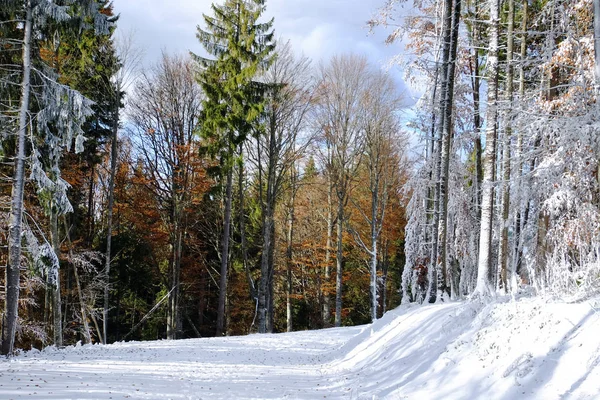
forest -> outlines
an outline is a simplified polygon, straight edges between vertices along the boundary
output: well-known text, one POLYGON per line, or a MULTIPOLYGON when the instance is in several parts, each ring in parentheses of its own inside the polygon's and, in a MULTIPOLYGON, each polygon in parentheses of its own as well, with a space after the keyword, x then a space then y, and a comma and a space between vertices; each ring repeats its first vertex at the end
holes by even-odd
POLYGON ((420 100, 409 108, 391 73, 359 53, 342 54, 318 62, 296 53, 292 43, 276 36, 277 20, 264 18, 268 0, 225 0, 216 3, 198 22, 196 36, 204 52, 172 55, 167 48, 155 65, 141 67, 140 54, 129 37, 119 34, 119 16, 110 0, 0 0, 0 225, 2 278, 2 354, 54 345, 268 333, 357 325, 372 322, 403 302, 429 303, 487 299, 525 291, 541 295, 581 299, 597 294, 600 287, 600 142, 597 99, 600 80, 600 0, 385 0, 364 23, 372 30, 386 29, 388 43, 401 49, 393 61, 409 83, 424 89, 420 100))

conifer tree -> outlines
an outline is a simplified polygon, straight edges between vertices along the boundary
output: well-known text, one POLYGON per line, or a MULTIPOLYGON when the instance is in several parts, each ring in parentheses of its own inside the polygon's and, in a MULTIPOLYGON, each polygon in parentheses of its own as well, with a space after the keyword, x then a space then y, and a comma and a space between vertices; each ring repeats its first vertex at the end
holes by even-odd
MULTIPOLYGON (((204 15, 205 29, 198 27, 197 37, 205 49, 213 58, 194 56, 201 68, 198 78, 206 97, 201 118, 201 135, 206 142, 206 148, 211 155, 219 160, 221 176, 225 175, 225 205, 221 246, 221 270, 216 334, 220 335, 224 333, 225 323, 225 305, 229 251, 229 242, 231 219, 233 169, 236 159, 236 150, 247 138, 260 119, 264 102, 263 88, 254 79, 258 72, 270 64, 274 47, 272 26, 273 20, 263 23, 257 22, 265 9, 265 0, 226 0, 223 5, 212 5, 213 16, 204 15)), ((259 315, 265 312, 265 302, 259 305, 259 315)), ((266 294, 259 291, 259 299, 266 294)))
MULTIPOLYGON (((12 187, 9 226, 9 251, 6 272, 6 308, 4 316, 2 338, 2 353, 9 355, 13 352, 17 324, 20 281, 21 242, 23 227, 22 222, 24 207, 23 201, 27 152, 27 147, 31 147, 31 177, 41 193, 48 193, 52 196, 51 203, 57 215, 64 214, 73 210, 66 196, 67 183, 60 177, 59 163, 63 149, 70 149, 75 138, 75 151, 82 151, 85 138, 81 127, 86 117, 92 113, 90 101, 68 86, 59 83, 57 74, 40 59, 38 42, 48 36, 45 28, 57 22, 70 21, 77 27, 90 26, 100 32, 107 32, 110 25, 105 15, 99 11, 99 4, 95 1, 65 1, 61 6, 50 0, 3 0, 0 4, 4 9, 14 12, 15 20, 22 21, 22 57, 20 61, 21 71, 17 74, 21 91, 18 111, 6 109, 0 110, 3 115, 17 115, 12 134, 15 138, 16 146, 12 187), (31 117, 32 110, 36 111, 35 125, 31 117)), ((41 259, 51 259, 45 272, 49 277, 49 282, 60 291, 58 276, 58 258, 53 251, 37 255, 41 259)), ((56 314, 54 320, 55 342, 61 345, 61 320, 56 314)), ((55 308, 60 307, 60 297, 55 298, 55 308)))

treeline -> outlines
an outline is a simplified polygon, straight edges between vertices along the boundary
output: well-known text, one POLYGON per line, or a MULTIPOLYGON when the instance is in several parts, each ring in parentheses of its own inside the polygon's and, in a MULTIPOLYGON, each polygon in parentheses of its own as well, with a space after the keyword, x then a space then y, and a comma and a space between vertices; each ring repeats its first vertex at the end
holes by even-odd
POLYGON ((4 281, 2 331, 2 353, 11 355, 15 349, 81 343, 192 337, 311 329, 369 322, 400 302, 398 289, 404 263, 405 183, 408 178, 406 139, 398 123, 401 100, 393 80, 361 56, 343 55, 318 65, 294 54, 290 46, 273 40, 273 21, 262 22, 263 0, 228 0, 205 15, 197 35, 208 56, 166 54, 148 70, 135 70, 139 60, 131 47, 114 39, 118 23, 110 1, 0 1, 0 118, 2 170, 1 202, 4 281))
POLYGON ((388 41, 407 40, 410 56, 403 60, 405 68, 429 88, 419 103, 413 129, 421 135, 423 145, 421 166, 408 183, 413 194, 408 207, 409 220, 406 231, 406 263, 402 280, 403 299, 433 302, 450 297, 487 297, 499 293, 515 293, 525 287, 550 295, 583 298, 597 293, 600 286, 600 173, 598 137, 598 94, 600 58, 600 3, 594 0, 563 1, 559 0, 441 0, 414 2, 410 16, 402 15, 401 1, 390 1, 370 23, 373 27, 400 20, 388 41))

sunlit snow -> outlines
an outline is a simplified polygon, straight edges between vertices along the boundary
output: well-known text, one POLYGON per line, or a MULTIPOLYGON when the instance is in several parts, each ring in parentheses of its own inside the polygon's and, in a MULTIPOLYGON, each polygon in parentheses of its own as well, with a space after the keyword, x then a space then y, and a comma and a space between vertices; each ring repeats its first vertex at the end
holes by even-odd
POLYGON ((600 398, 600 300, 571 304, 547 302, 539 299, 523 299, 515 302, 505 299, 486 306, 476 303, 455 303, 427 306, 404 306, 390 312, 373 325, 286 334, 166 341, 119 343, 107 346, 93 345, 25 352, 14 358, 0 361, 0 399, 372 399, 595 399, 600 398))

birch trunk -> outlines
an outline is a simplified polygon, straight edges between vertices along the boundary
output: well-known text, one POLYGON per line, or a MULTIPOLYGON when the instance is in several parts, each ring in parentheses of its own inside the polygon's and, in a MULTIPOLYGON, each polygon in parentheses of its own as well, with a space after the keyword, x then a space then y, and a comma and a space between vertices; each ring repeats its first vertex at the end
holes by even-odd
POLYGON ((23 57, 23 73, 21 87, 21 97, 19 115, 19 129, 17 133, 17 152, 15 162, 11 196, 11 204, 9 220, 8 255, 5 280, 6 290, 6 303, 2 333, 2 346, 1 351, 3 355, 12 355, 14 348, 15 334, 18 321, 18 308, 20 281, 21 237, 22 229, 23 201, 25 174, 25 152, 30 94, 31 56, 32 10, 32 0, 27 0, 25 4, 26 10, 26 16, 24 24, 23 57))

